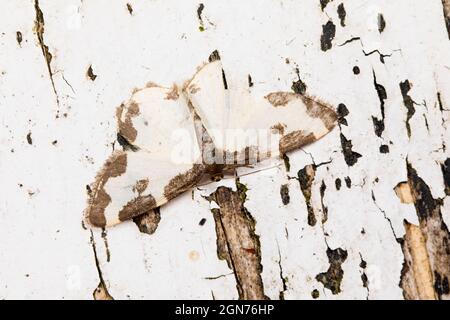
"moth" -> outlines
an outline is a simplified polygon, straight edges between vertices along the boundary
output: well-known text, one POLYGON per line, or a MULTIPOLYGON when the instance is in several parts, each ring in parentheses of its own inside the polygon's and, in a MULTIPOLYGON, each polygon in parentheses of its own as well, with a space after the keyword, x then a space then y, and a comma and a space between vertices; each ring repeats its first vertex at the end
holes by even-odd
POLYGON ((116 112, 118 132, 117 139, 124 149, 114 151, 101 168, 90 188, 85 216, 89 224, 96 227, 110 227, 161 206, 197 185, 202 179, 226 172, 232 172, 241 166, 248 166, 298 149, 319 139, 332 130, 336 123, 337 115, 329 105, 314 98, 290 92, 274 92, 262 93, 248 85, 243 87, 238 80, 226 78, 219 54, 216 50, 209 58, 183 86, 167 88, 151 83, 144 88, 135 91, 128 102, 118 107, 116 112))

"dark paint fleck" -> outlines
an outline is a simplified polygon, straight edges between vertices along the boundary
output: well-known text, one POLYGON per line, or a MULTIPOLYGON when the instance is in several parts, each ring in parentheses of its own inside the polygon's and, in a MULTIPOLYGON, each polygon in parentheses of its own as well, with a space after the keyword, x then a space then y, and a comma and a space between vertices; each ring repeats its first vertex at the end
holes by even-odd
POLYGON ((128 3, 126 4, 127 8, 127 9, 130 15, 134 14, 133 13, 133 9, 130 3, 128 3))
POLYGON ((285 167, 286 171, 289 172, 290 170, 290 161, 289 157, 285 154, 283 154, 283 160, 285 167))
POLYGON ((399 84, 401 92, 403 99, 403 103, 404 105, 407 109, 407 113, 406 126, 408 137, 412 136, 411 135, 411 130, 409 122, 411 118, 415 113, 414 102, 410 96, 408 94, 411 88, 411 85, 408 79, 399 84))
POLYGON ((351 182, 352 182, 350 177, 348 175, 346 178, 345 176, 345 180, 344 178, 347 188, 351 188, 351 182))
POLYGON ((412 167, 410 163, 407 163, 407 167, 408 181, 411 188, 412 193, 415 200, 414 203, 419 220, 419 221, 423 221, 428 219, 435 215, 436 213, 440 214, 440 207, 442 203, 441 199, 434 199, 430 189, 423 179, 418 176, 416 170, 412 167))
POLYGON ((345 104, 341 103, 338 106, 337 110, 338 118, 338 123, 343 125, 348 126, 347 120, 345 118, 349 113, 349 111, 346 106, 345 104))
POLYGON ((385 123, 384 125, 385 117, 385 101, 387 98, 387 93, 383 85, 379 84, 377 81, 375 73, 373 69, 373 80, 374 86, 378 96, 380 104, 381 118, 382 119, 378 119, 378 117, 372 116, 375 134, 380 138, 385 128, 385 123))
POLYGON ((336 190, 340 190, 342 183, 340 178, 338 178, 335 180, 335 184, 336 190))
POLYGON ((197 16, 200 24, 199 29, 199 31, 203 32, 205 30, 202 17, 202 13, 204 9, 204 4, 202 3, 200 3, 197 9, 197 16))
POLYGON ((95 81, 97 77, 96 73, 95 75, 93 71, 92 65, 90 65, 87 71, 87 75, 90 80, 95 81))
POLYGON ((32 142, 31 132, 29 132, 26 137, 27 143, 30 145, 32 145, 33 141, 32 142))
POLYGON ((321 8, 322 12, 324 10, 328 3, 332 1, 333 0, 320 0, 321 8))
POLYGON ((202 20, 202 12, 204 8, 204 4, 202 3, 200 3, 197 9, 197 16, 199 20, 202 20))
POLYGON ((326 223, 326 222, 328 219, 328 208, 324 203, 324 198, 326 189, 326 185, 323 179, 320 188, 320 192, 322 211, 323 215, 322 220, 322 224, 326 223))
POLYGON ((449 282, 447 276, 439 274, 437 271, 434 271, 434 276, 435 282, 434 287, 437 294, 440 299, 443 296, 441 295, 446 295, 450 293, 449 282))
POLYGON ((339 248, 332 250, 328 247, 327 252, 326 251, 330 265, 327 272, 321 273, 316 276, 316 280, 322 283, 324 287, 328 289, 335 295, 341 293, 341 288, 340 288, 344 273, 342 266, 346 259, 348 255, 346 250, 339 248))
POLYGON ((332 40, 333 40, 335 36, 336 28, 332 21, 330 19, 326 24, 322 26, 322 33, 320 41, 321 43, 321 49, 322 51, 326 51, 332 48, 332 40))
POLYGON ((317 222, 311 202, 312 190, 312 184, 314 180, 316 167, 314 164, 311 164, 306 166, 302 169, 298 171, 298 178, 302 192, 304 196, 307 207, 308 215, 307 219, 310 226, 314 226, 317 222))
POLYGON ((248 85, 250 88, 254 86, 254 83, 253 83, 251 75, 249 73, 248 78, 248 85))
POLYGON ((23 38, 22 33, 19 31, 17 31, 16 34, 16 39, 19 45, 20 46, 22 42, 23 38))
POLYGON ((450 158, 447 158, 443 164, 441 164, 441 168, 443 176, 445 189, 445 193, 446 195, 450 195, 450 158))
POLYGON ((341 26, 344 27, 345 27, 345 23, 346 13, 343 2, 337 7, 338 18, 339 16, 341 26))
POLYGON ((227 82, 224 70, 222 68, 222 74, 223 84, 226 91, 228 88, 227 82))
POLYGON ((352 150, 353 146, 351 140, 349 140, 341 133, 340 135, 342 150, 344 157, 345 161, 348 166, 352 166, 357 163, 358 160, 362 155, 352 150))
POLYGON ((382 145, 381 145, 379 149, 380 153, 386 154, 384 153, 389 153, 389 146, 384 144, 382 145))
POLYGON ((298 68, 295 69, 298 79, 297 81, 293 81, 291 88, 294 92, 298 94, 303 95, 306 93, 307 85, 301 80, 300 76, 300 72, 298 68))
POLYGON ((289 204, 290 201, 289 188, 288 184, 282 184, 280 188, 280 193, 283 205, 285 205, 289 204))
POLYGON ((304 82, 300 79, 298 80, 293 82, 291 88, 295 93, 303 95, 306 91, 306 87, 307 88, 304 82))
POLYGON ((383 15, 381 14, 382 13, 378 14, 378 19, 377 17, 378 25, 378 29, 379 33, 382 33, 384 30, 386 26, 386 22, 383 15))
POLYGON ((358 66, 354 66, 353 69, 353 73, 356 75, 360 74, 360 68, 358 66))

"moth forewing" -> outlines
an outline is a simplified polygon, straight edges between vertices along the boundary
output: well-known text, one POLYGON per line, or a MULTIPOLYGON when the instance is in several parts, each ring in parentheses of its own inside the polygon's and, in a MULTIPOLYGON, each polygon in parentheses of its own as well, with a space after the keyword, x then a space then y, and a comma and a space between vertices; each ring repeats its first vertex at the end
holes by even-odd
POLYGON ((204 167, 201 160, 201 153, 197 142, 192 112, 188 108, 186 100, 179 93, 177 87, 167 88, 152 85, 134 93, 129 102, 120 106, 117 112, 118 130, 121 137, 135 148, 126 148, 122 151, 116 151, 105 163, 92 185, 86 212, 86 218, 90 224, 99 227, 111 226, 160 206, 181 193, 191 188, 200 179, 203 174, 204 167))
POLYGON ((186 83, 183 91, 197 114, 201 120, 203 125, 208 132, 216 148, 223 149, 224 139, 224 133, 228 125, 228 115, 229 111, 228 94, 224 84, 222 65, 220 60, 216 60, 201 67, 191 80, 186 83))

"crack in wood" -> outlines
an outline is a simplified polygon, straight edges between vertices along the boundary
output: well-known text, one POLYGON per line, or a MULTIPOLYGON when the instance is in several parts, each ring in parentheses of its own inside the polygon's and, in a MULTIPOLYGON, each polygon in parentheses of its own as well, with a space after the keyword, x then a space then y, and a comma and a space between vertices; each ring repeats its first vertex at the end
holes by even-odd
POLYGON ((380 103, 381 119, 378 119, 378 117, 372 116, 372 117, 375 133, 378 137, 381 137, 383 132, 385 128, 385 101, 387 98, 387 94, 386 90, 383 85, 377 82, 375 71, 372 68, 373 79, 373 83, 380 103))
POLYGON ((94 231, 90 230, 90 242, 93 250, 96 268, 98 273, 99 279, 99 283, 97 287, 93 292, 93 298, 96 300, 114 300, 114 299, 110 294, 107 289, 106 283, 105 283, 99 261, 95 242, 93 232, 94 231))
POLYGON ((46 63, 47 69, 53 90, 56 100, 57 105, 59 108, 60 103, 58 94, 56 88, 51 67, 52 54, 50 52, 48 47, 45 43, 44 38, 45 24, 43 12, 40 8, 39 4, 39 0, 35 0, 34 5, 36 14, 35 19, 35 30, 42 53, 46 63))
POLYGON ((450 41, 450 0, 442 0, 443 9, 443 13, 445 21, 445 23, 449 39, 450 41))
POLYGON ((415 113, 414 102, 410 96, 408 94, 411 88, 411 85, 408 79, 407 79, 399 84, 401 92, 403 99, 403 103, 407 110, 406 126, 408 137, 409 139, 411 136, 411 129, 409 121, 415 113))

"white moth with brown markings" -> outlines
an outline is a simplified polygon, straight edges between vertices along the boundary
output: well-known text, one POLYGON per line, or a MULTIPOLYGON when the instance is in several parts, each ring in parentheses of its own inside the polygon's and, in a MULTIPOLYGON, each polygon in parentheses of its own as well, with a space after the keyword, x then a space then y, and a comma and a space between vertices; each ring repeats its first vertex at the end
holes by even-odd
POLYGON ((90 225, 97 227, 109 227, 145 213, 164 204, 198 184, 202 177, 251 164, 295 150, 319 139, 334 127, 337 119, 336 113, 324 103, 309 97, 288 92, 276 92, 259 95, 226 80, 219 54, 215 51, 210 57, 209 62, 202 66, 193 77, 181 90, 175 86, 166 88, 153 84, 134 92, 130 100, 117 109, 118 141, 123 147, 123 151, 115 151, 105 163, 90 188, 88 204, 85 214, 90 225))

